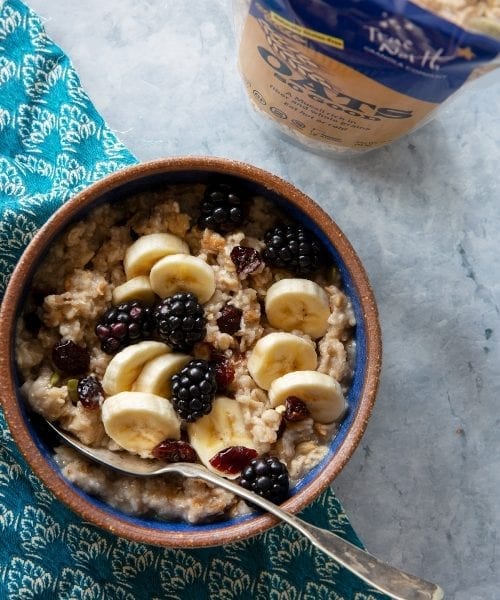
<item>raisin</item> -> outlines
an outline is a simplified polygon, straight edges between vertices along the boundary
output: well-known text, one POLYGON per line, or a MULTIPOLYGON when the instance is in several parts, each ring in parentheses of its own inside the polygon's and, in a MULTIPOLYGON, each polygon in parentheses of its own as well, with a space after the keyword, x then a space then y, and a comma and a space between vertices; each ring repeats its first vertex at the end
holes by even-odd
POLYGON ((42 322, 36 313, 37 312, 28 312, 30 313, 25 313, 23 317, 26 330, 34 336, 37 336, 42 325, 42 322))
POLYGON ((218 470, 228 474, 237 474, 254 458, 258 456, 256 450, 240 446, 233 446, 225 449, 219 452, 214 456, 209 461, 212 466, 218 470))
POLYGON ((197 462, 197 455, 193 447, 187 441, 165 440, 152 449, 152 453, 155 458, 163 460, 169 463, 180 462, 197 462))
POLYGON ((84 373, 88 370, 90 362, 90 357, 86 348, 76 344, 70 340, 65 341, 61 341, 53 347, 52 354, 52 359, 55 365, 59 370, 68 375, 80 375, 84 373))
POLYGON ((221 311, 221 316, 217 320, 217 324, 221 332, 233 335, 240 329, 240 324, 243 311, 235 306, 229 304, 225 304, 221 311))
POLYGON ((263 263, 262 257, 258 251, 250 247, 236 246, 231 251, 230 256, 232 261, 235 265, 238 274, 246 275, 255 272, 263 263))
POLYGON ((84 407, 90 410, 98 409, 104 398, 104 392, 100 382, 95 376, 90 375, 82 378, 78 381, 77 390, 78 398, 84 407))
POLYGON ((295 422, 303 420, 311 415, 306 405, 300 398, 293 396, 288 396, 285 401, 285 410, 284 417, 287 421, 291 422, 295 422))
POLYGON ((227 387, 234 379, 235 371, 233 366, 228 358, 219 355, 214 357, 211 361, 211 365, 213 366, 215 372, 215 376, 218 389, 222 389, 227 387))

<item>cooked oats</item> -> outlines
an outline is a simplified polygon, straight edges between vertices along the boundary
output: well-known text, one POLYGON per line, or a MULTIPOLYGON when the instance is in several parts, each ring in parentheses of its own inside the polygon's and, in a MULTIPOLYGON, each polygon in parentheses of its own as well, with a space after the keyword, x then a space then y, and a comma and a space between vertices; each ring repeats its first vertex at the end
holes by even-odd
MULTIPOLYGON (((52 346, 62 339, 84 345, 90 353, 90 373, 101 380, 112 357, 101 350, 94 331, 96 321, 111 304, 113 288, 126 280, 123 263, 126 250, 139 235, 167 231, 187 241, 193 255, 203 258, 213 269, 217 290, 204 306, 207 323, 206 339, 194 347, 193 356, 204 359, 213 351, 231 361, 236 374, 226 391, 241 406, 244 422, 259 454, 271 453, 287 464, 293 484, 321 461, 336 430, 336 424, 323 425, 308 418, 301 422, 288 424, 280 438, 283 407, 271 407, 266 391, 258 387, 248 372, 247 358, 258 340, 275 329, 269 326, 262 308, 269 285, 287 276, 287 272, 263 264, 253 274, 239 276, 229 255, 234 246, 245 245, 262 251, 264 232, 283 217, 270 202, 259 196, 251 200, 249 223, 240 231, 225 235, 197 228, 195 216, 204 186, 176 185, 161 191, 140 194, 120 203, 98 207, 59 238, 34 278, 32 295, 26 304, 26 314, 37 314, 41 327, 36 331, 29 329, 23 317, 19 321, 16 346, 17 363, 24 381, 22 390, 30 406, 48 420, 55 421, 86 444, 118 451, 120 447, 106 435, 99 410, 88 410, 68 392, 67 380, 55 373, 51 358, 52 346), (242 311, 241 328, 233 335, 221 332, 217 322, 227 301, 242 311)), ((232 495, 201 482, 176 478, 135 479, 121 476, 86 460, 67 447, 56 448, 56 458, 67 478, 88 493, 96 495, 125 512, 138 515, 151 513, 162 519, 182 519, 194 523, 245 513, 249 508, 232 495)), ((318 370, 335 378, 347 388, 353 373, 354 334, 355 318, 350 300, 339 287, 338 272, 318 274, 317 281, 328 293, 332 310, 327 332, 321 340, 313 341, 301 331, 293 332, 317 346, 318 370)))

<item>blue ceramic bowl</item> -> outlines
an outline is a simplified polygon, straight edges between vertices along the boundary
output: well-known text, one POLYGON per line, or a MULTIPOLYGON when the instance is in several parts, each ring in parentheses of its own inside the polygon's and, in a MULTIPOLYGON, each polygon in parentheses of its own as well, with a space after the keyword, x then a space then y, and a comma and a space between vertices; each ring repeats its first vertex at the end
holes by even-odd
POLYGON ((254 514, 226 521, 197 525, 135 517, 123 513, 77 488, 63 477, 53 457, 53 440, 36 417, 27 410, 19 390, 20 382, 14 359, 15 325, 23 307, 23 301, 33 275, 53 240, 69 225, 100 204, 124 199, 135 193, 150 190, 167 183, 208 182, 223 175, 235 177, 252 193, 265 195, 284 211, 313 230, 330 254, 332 261, 340 268, 344 289, 351 299, 357 322, 355 334, 357 350, 353 383, 348 395, 349 410, 332 442, 325 458, 294 487, 290 499, 282 506, 289 512, 298 512, 315 498, 338 474, 352 455, 363 434, 376 397, 381 363, 381 338, 375 300, 365 272, 353 248, 334 222, 318 205, 290 184, 258 168, 226 159, 188 157, 159 160, 130 167, 109 176, 80 193, 58 210, 37 234, 24 252, 13 274, 6 291, 0 315, 0 385, 3 392, 2 403, 14 439, 33 470, 59 499, 84 518, 108 531, 137 541, 170 547, 198 547, 224 544, 260 533, 276 523, 275 518, 265 514, 254 514))

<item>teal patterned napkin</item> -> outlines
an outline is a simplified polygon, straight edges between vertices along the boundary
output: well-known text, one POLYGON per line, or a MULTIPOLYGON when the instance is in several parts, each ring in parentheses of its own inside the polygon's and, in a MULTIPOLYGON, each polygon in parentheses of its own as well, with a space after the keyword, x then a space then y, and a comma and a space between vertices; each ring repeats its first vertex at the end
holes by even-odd
MULTIPOLYGON (((251 599, 378 600, 386 597, 370 590, 357 578, 314 549, 290 527, 281 525, 260 536, 224 547, 195 550, 163 549, 128 541, 103 532, 66 509, 32 473, 14 444, 4 420, 0 413, 0 598, 26 600, 95 600, 190 599, 217 598, 221 600, 251 599)), ((4 291, 9 274, 31 237, 56 209, 78 191, 104 176, 137 161, 106 125, 81 87, 78 77, 66 55, 47 36, 38 17, 18 0, 0 0, 0 294, 4 291)), ((328 490, 301 514, 306 520, 338 533, 357 545, 361 544, 335 496, 328 490)))

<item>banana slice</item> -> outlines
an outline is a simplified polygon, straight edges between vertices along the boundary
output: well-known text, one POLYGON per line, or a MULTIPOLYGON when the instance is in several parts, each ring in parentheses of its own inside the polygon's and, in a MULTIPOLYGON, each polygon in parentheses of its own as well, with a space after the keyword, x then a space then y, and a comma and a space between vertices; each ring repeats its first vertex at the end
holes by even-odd
POLYGON ((169 353, 160 355, 147 362, 140 373, 133 386, 133 390, 143 392, 147 392, 167 398, 171 398, 171 389, 170 380, 172 376, 183 368, 193 357, 188 355, 176 353, 169 353))
POLYGON ((102 406, 102 420, 106 433, 122 448, 145 458, 149 456, 154 447, 166 439, 180 439, 180 421, 171 403, 167 399, 148 393, 132 391, 125 391, 109 397, 104 402, 102 406))
POLYGON ((299 330, 309 335, 314 339, 321 337, 326 333, 330 314, 329 298, 326 292, 316 283, 307 279, 295 278, 285 278, 271 285, 267 292, 265 303, 265 311, 269 322, 272 326, 286 331, 299 330))
POLYGON ((104 390, 109 396, 117 393, 131 389, 134 382, 138 377, 145 364, 157 356, 171 352, 170 347, 163 343, 155 341, 143 341, 124 348, 113 357, 107 367, 103 377, 102 384, 104 390))
POLYGON ((200 303, 203 304, 209 300, 215 291, 215 276, 211 267, 202 258, 184 254, 174 254, 160 259, 152 268, 150 274, 150 279, 152 288, 156 294, 163 298, 170 296, 178 292, 190 292, 196 295, 200 303))
POLYGON ((248 368, 251 376, 261 388, 268 390, 273 380, 278 378, 289 372, 304 370, 315 370, 317 366, 317 357, 314 345, 305 339, 291 333, 275 332, 262 337, 255 345, 248 359, 248 368))
POLYGON ((329 423, 339 420, 344 414, 347 407, 340 385, 335 379, 326 374, 315 371, 295 371, 287 374, 273 381, 269 390, 269 399, 272 407, 284 404, 287 397, 294 396, 303 400, 309 410, 314 421, 321 423, 329 423))
MULTIPOLYGON (((235 446, 242 446, 256 450, 255 445, 250 433, 246 430, 241 407, 236 400, 223 396, 218 396, 214 400, 211 412, 195 422, 188 424, 187 429, 190 442, 197 453, 202 463, 209 469, 220 474, 220 472, 210 464, 210 460, 219 452, 227 448, 235 446)), ((239 474, 231 475, 223 473, 225 477, 236 478, 239 474)))
POLYGON ((127 279, 142 275, 148 275, 154 263, 163 257, 168 255, 181 253, 190 254, 189 246, 180 238, 174 235, 167 233, 154 233, 139 237, 127 250, 124 259, 124 268, 127 279))
POLYGON ((113 304, 118 305, 122 303, 134 300, 138 300, 147 305, 153 304, 155 299, 155 294, 151 287, 149 277, 145 275, 141 275, 133 278, 118 286, 113 289, 112 296, 113 304))

